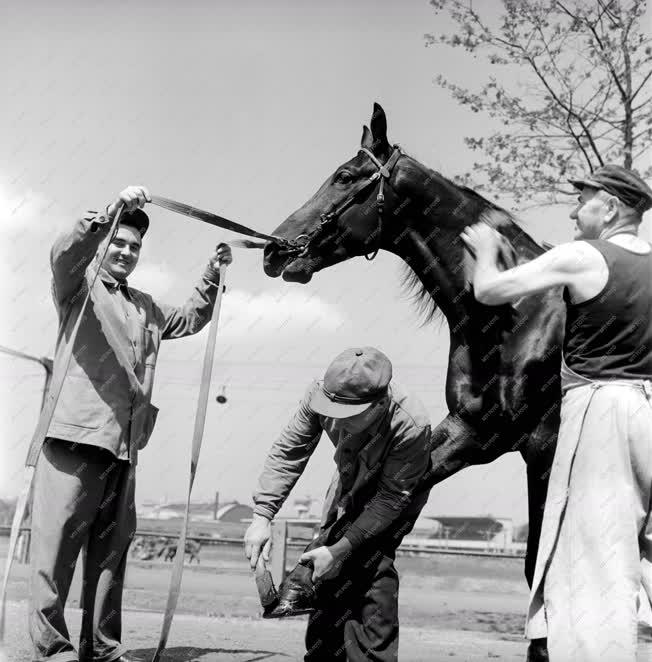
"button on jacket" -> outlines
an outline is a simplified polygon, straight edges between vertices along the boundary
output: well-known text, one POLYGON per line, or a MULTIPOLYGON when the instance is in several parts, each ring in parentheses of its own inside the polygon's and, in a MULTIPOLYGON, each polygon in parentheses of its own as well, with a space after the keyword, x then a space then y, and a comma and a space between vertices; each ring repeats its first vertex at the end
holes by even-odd
POLYGON ((336 419, 317 414, 309 406, 312 393, 321 385, 315 381, 307 390, 297 411, 270 450, 254 496, 255 513, 271 519, 276 515, 306 466, 323 432, 327 434, 335 448, 336 475, 327 495, 322 527, 327 527, 342 514, 353 515, 353 521, 345 536, 355 549, 370 538, 381 534, 405 511, 422 477, 430 467, 430 422, 424 407, 419 400, 393 381, 389 388, 390 406, 384 416, 361 434, 350 435, 335 429, 336 419))
POLYGON ((158 410, 150 402, 157 355, 161 340, 184 337, 198 332, 209 322, 216 298, 219 272, 209 266, 190 297, 182 307, 176 307, 156 302, 147 294, 116 280, 99 266, 97 254, 101 242, 107 238, 112 223, 103 215, 88 211, 71 229, 56 240, 51 251, 52 291, 59 318, 59 330, 54 370, 62 370, 60 358, 67 343, 95 272, 99 271, 74 344, 73 355, 47 436, 105 448, 120 459, 134 459, 134 450, 143 448, 150 437, 158 410), (139 384, 136 389, 121 361, 121 356, 126 357, 139 384), (122 351, 113 350, 112 342, 118 342, 122 351), (113 330, 107 336, 107 327, 113 330))

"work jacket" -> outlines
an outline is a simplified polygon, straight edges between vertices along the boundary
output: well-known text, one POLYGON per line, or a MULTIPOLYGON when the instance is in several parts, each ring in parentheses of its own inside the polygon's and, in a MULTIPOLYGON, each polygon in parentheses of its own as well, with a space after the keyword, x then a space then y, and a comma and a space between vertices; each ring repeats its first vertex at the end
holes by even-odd
POLYGON ((161 340, 184 337, 199 332, 210 320, 216 298, 220 272, 209 266, 188 300, 181 308, 155 302, 151 296, 115 279, 99 265, 98 247, 106 239, 112 223, 104 215, 89 211, 67 232, 57 238, 51 251, 52 289, 60 324, 53 371, 62 371, 61 358, 95 273, 99 270, 74 344, 72 357, 47 436, 105 448, 118 458, 135 461, 136 451, 145 446, 151 434, 158 410, 150 402, 157 356, 161 340))
POLYGON ((254 497, 255 513, 271 519, 277 514, 302 472, 324 431, 335 447, 334 458, 337 470, 326 497, 321 529, 327 528, 344 515, 352 522, 345 535, 354 549, 383 533, 410 508, 410 516, 416 517, 425 503, 426 493, 416 509, 411 507, 420 480, 430 467, 430 448, 431 434, 429 418, 421 402, 394 382, 389 385, 389 406, 385 415, 360 434, 351 435, 335 429, 336 420, 313 412, 309 404, 314 390, 321 387, 320 382, 314 382, 307 390, 298 409, 269 452, 254 497))

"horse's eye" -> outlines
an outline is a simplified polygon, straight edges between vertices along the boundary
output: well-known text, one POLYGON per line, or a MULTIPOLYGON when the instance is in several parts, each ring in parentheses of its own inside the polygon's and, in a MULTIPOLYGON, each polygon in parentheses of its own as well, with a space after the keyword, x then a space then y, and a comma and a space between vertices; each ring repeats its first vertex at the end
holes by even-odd
POLYGON ((351 174, 347 171, 342 171, 337 174, 335 181, 338 183, 347 184, 351 182, 353 178, 351 174))

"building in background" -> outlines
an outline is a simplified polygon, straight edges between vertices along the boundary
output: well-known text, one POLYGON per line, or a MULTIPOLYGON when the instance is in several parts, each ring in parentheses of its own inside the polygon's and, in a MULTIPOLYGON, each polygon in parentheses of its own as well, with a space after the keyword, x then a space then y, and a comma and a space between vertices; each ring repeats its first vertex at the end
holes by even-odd
MULTIPOLYGON (((194 521, 215 521, 229 523, 238 523, 246 519, 250 519, 253 514, 253 507, 233 501, 222 504, 216 511, 214 502, 198 502, 190 504, 190 519, 194 521)), ((145 502, 137 508, 137 518, 145 520, 150 519, 165 520, 183 518, 185 511, 185 502, 171 503, 159 503, 145 502)))
MULTIPOLYGON (((511 518, 504 518, 488 516, 423 516, 418 519, 411 534, 404 539, 404 545, 465 551, 472 550, 494 552, 524 552, 526 542, 519 536, 514 536, 515 529, 511 518)), ((516 527, 519 532, 521 527, 516 527)))

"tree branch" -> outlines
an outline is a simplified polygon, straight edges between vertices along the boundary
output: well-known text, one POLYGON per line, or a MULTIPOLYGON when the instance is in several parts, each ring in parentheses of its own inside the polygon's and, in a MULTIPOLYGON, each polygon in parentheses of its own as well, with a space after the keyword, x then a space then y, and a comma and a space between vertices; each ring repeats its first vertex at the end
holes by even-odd
MULTIPOLYGON (((564 103, 549 86, 547 81, 541 73, 533 59, 529 57, 526 58, 543 84, 560 107, 567 111, 570 119, 571 114, 579 123, 583 130, 600 165, 604 165, 602 159, 589 130, 581 116, 574 112, 571 107, 564 103)), ((577 139, 575 134, 570 125, 569 120, 567 120, 569 128, 572 134, 573 138, 577 139)))
POLYGON ((645 76, 640 84, 635 91, 631 94, 630 101, 633 101, 635 98, 643 88, 643 87, 648 80, 652 77, 652 70, 645 75, 645 76))

